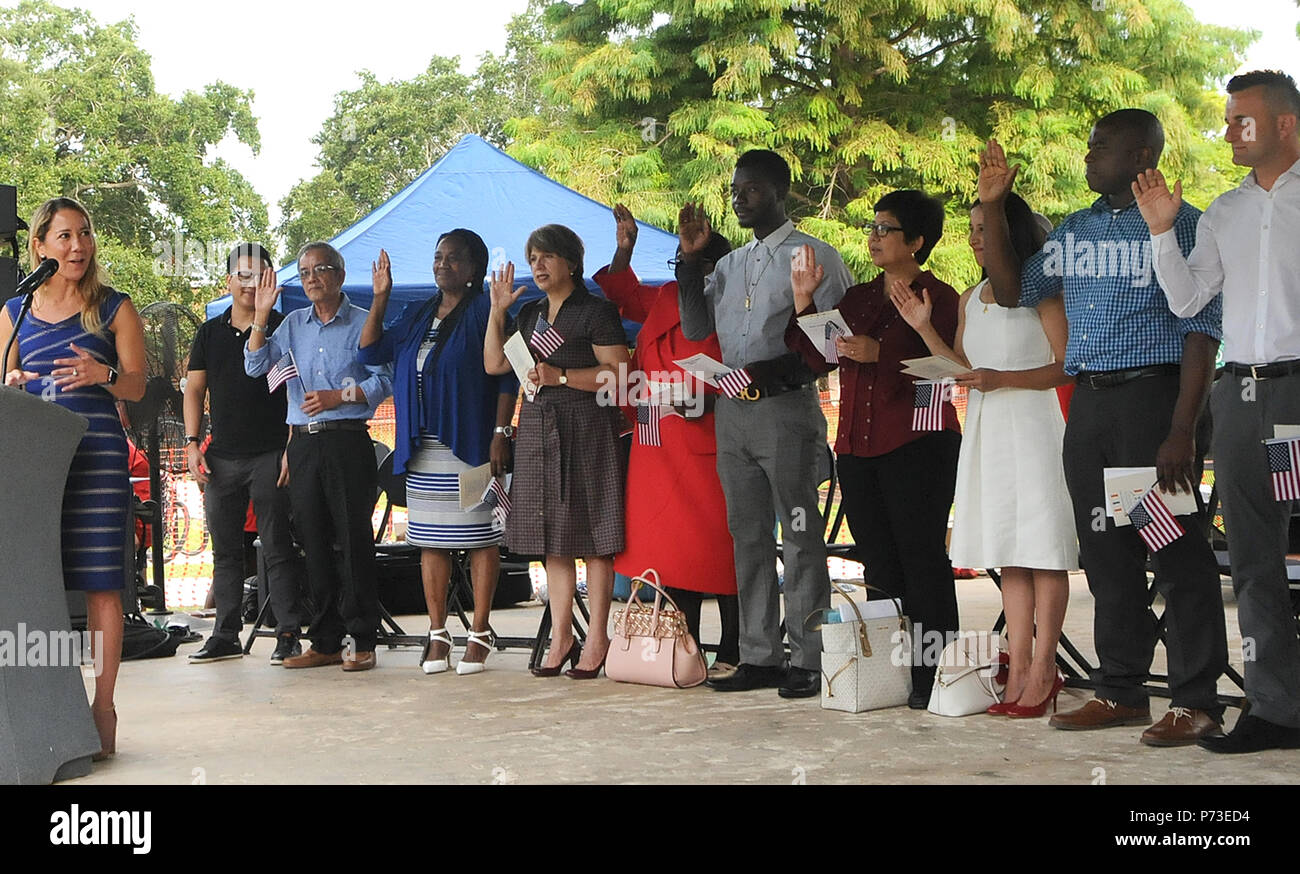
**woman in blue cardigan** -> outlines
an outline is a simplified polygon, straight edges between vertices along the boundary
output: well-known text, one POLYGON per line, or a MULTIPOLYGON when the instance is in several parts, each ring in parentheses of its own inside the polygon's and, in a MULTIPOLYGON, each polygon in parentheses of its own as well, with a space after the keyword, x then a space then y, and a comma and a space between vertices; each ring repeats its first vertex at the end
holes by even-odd
POLYGON ((358 360, 364 364, 394 363, 394 402, 396 414, 394 473, 405 473, 409 517, 406 541, 422 548, 421 570, 431 629, 420 664, 426 674, 448 671, 453 640, 445 628, 452 550, 469 551, 474 599, 474 617, 465 654, 456 666, 457 674, 481 673, 493 643, 488 616, 499 574, 501 530, 486 507, 461 511, 458 492, 459 473, 491 461, 493 475, 504 474, 509 461, 511 427, 519 385, 513 375, 491 376, 484 371, 483 348, 490 302, 483 290, 489 257, 487 247, 475 232, 457 228, 440 236, 432 265, 438 292, 426 302, 408 304, 398 322, 386 331, 382 324, 392 288, 390 262, 384 250, 373 267, 374 298, 360 341, 358 360))

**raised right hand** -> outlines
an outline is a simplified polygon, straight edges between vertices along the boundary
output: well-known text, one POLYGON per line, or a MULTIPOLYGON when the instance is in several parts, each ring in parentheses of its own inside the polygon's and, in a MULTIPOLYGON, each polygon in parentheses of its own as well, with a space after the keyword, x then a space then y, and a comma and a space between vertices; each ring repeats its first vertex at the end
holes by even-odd
POLYGON ((903 319, 909 326, 918 331, 931 321, 932 305, 927 289, 921 288, 921 297, 917 297, 908 284, 900 280, 895 280, 890 290, 890 298, 903 319))
POLYGON ((613 212, 616 222, 616 249, 632 252, 637 242, 638 228, 634 217, 628 208, 620 203, 613 206, 613 212))
POLYGON ((701 205, 686 203, 679 212, 679 239, 682 256, 692 257, 702 252, 707 245, 712 233, 711 224, 701 205))
POLYGON ((490 289, 489 287, 491 308, 502 311, 506 310, 515 303, 526 288, 522 285, 512 292, 511 288, 514 280, 514 269, 513 262, 508 261, 503 267, 495 269, 491 272, 490 289))
POLYGON ((792 259, 791 272, 791 284, 796 304, 802 309, 812 302, 813 296, 825 276, 824 267, 817 263, 815 252, 810 245, 804 244, 797 249, 792 259))
POLYGON ((1015 178, 1019 170, 1019 165, 1009 167, 1002 146, 992 137, 988 142, 986 149, 979 156, 980 169, 977 186, 978 197, 982 203, 998 202, 1005 199, 1012 189, 1015 178))
POLYGON ((1181 180, 1175 182, 1174 188, 1171 192, 1162 173, 1157 169, 1149 169, 1138 175, 1131 186, 1139 209, 1148 226, 1150 233, 1154 235, 1166 232, 1173 227, 1182 203, 1181 180))
POLYGON ((268 268, 262 271, 255 294, 255 312, 263 316, 268 315, 275 305, 283 288, 277 287, 275 271, 268 268))
POLYGON ((372 286, 373 296, 386 301, 392 290, 393 284, 390 260, 385 250, 381 249, 377 262, 372 262, 372 286))

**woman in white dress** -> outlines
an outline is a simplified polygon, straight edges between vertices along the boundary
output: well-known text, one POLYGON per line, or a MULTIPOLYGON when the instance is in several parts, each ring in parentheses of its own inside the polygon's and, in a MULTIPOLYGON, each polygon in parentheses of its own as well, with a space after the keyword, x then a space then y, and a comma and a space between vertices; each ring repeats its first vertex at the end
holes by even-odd
MULTIPOLYGON (((954 565, 1001 569, 1010 663, 1005 700, 989 711, 1015 717, 1043 716, 1064 683, 1054 661, 1068 599, 1068 571, 1078 568, 1078 548, 1061 458, 1064 422, 1054 387, 1070 382, 1063 369, 1068 327, 1061 298, 1046 300, 1040 307, 1007 309, 996 304, 987 278, 962 294, 954 346, 948 348, 930 324, 930 301, 894 288, 890 293, 903 318, 922 336, 932 354, 947 357, 975 371, 957 381, 970 389, 958 466, 951 553, 954 565)), ((1023 259, 1041 247, 1045 235, 1025 201, 1009 194, 1006 209, 1013 244, 1023 259)), ((983 209, 977 202, 970 212, 970 244, 977 262, 983 267, 983 209)))

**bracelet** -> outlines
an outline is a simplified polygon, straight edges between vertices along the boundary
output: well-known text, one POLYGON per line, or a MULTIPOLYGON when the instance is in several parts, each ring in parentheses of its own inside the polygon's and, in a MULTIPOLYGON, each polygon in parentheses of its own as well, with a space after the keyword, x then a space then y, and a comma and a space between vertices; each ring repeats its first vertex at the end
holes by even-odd
POLYGON ((250 325, 251 330, 256 331, 262 333, 266 333, 267 328, 266 324, 258 324, 254 322, 250 325))

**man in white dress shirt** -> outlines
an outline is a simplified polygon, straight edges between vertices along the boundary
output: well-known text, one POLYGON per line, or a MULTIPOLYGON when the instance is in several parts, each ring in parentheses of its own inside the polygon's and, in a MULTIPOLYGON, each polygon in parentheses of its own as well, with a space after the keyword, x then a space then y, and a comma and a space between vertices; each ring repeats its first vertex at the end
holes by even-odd
POLYGON ((1158 170, 1149 170, 1133 184, 1140 209, 1151 231, 1154 268, 1172 311, 1183 318, 1196 314, 1220 293, 1223 297, 1224 368, 1211 396, 1214 459, 1228 537, 1245 665, 1246 694, 1250 707, 1228 736, 1201 738, 1199 745, 1214 752, 1231 753, 1300 748, 1300 651, 1288 589, 1286 565, 1291 501, 1275 501, 1264 440, 1273 438, 1275 425, 1300 426, 1300 207, 1300 93, 1291 77, 1275 71, 1257 71, 1234 77, 1227 83, 1226 141, 1232 146, 1234 163, 1254 168, 1238 187, 1218 197, 1199 220, 1196 245, 1185 261, 1170 230, 1182 196, 1179 182, 1171 193, 1158 170))

